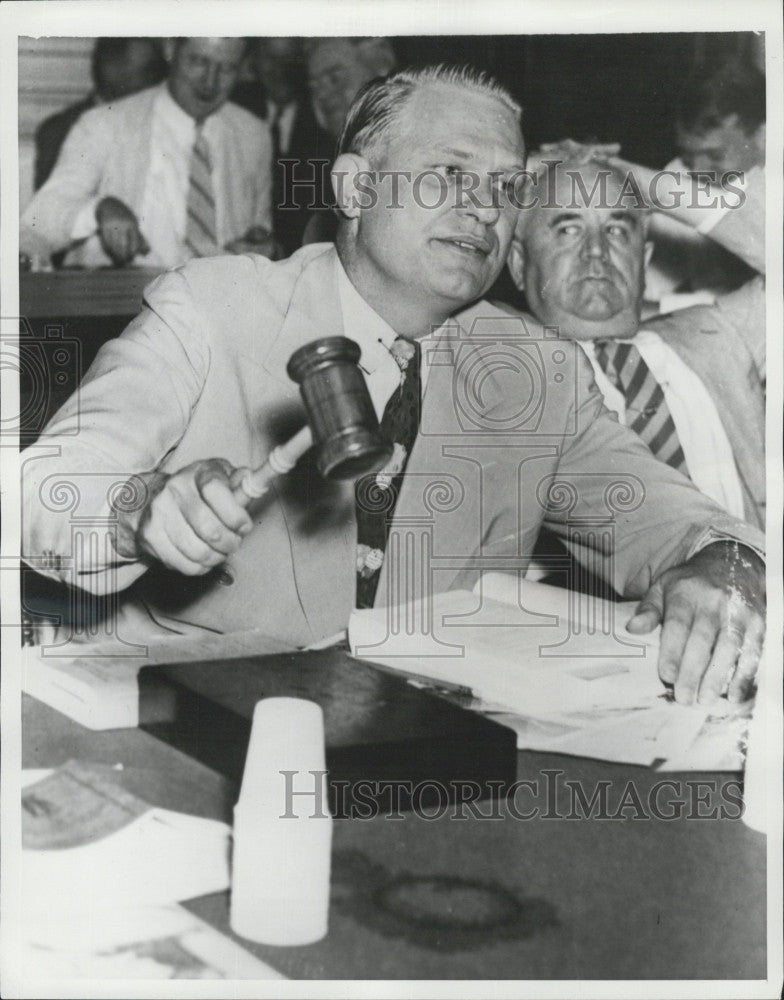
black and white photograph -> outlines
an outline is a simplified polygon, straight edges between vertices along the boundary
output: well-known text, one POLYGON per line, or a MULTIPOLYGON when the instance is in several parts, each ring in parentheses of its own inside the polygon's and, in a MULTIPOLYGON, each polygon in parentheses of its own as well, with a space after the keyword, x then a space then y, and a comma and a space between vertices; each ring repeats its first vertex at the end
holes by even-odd
POLYGON ((0 881, 0 993, 5 997, 780 997, 782 993, 782 418, 783 11, 770 0, 723 12, 715 3, 439 2, 188 0, 11 0, 0 8, 0 293, 2 529, 2 877, 0 881))

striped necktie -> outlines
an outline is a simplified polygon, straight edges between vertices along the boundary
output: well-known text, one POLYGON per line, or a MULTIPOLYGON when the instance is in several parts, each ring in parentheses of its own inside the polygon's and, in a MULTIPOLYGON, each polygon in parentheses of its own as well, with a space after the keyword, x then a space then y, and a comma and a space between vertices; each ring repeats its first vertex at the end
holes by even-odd
POLYGON ((595 355, 600 366, 610 380, 625 398, 628 425, 642 440, 659 460, 688 475, 687 465, 674 422, 666 402, 662 388, 656 380, 637 347, 628 342, 610 341, 595 341, 595 355))
POLYGON ((202 126, 197 126, 195 139, 190 160, 189 185, 186 206, 186 219, 185 244, 194 257, 210 256, 217 252, 215 199, 212 178, 212 170, 209 146, 203 134, 202 126))
POLYGON ((385 469, 360 478, 355 487, 358 551, 357 556, 357 585, 356 608, 369 608, 373 606, 391 522, 408 459, 419 429, 421 402, 421 352, 419 343, 397 338, 389 350, 401 369, 401 381, 386 406, 380 425, 381 435, 393 444, 393 456, 385 469))

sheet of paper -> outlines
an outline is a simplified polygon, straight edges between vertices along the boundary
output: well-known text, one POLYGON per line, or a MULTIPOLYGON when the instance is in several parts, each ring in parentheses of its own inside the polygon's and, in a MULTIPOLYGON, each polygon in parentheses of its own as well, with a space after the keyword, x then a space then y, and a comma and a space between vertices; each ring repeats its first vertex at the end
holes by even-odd
POLYGON ((95 913, 144 904, 165 904, 225 889, 229 886, 230 829, 225 823, 151 807, 116 783, 109 767, 72 760, 42 780, 25 786, 22 797, 22 886, 28 910, 35 909, 40 915, 56 911, 70 918, 87 911, 95 913))
POLYGON ((139 724, 138 672, 144 666, 178 662, 193 662, 213 658, 229 659, 244 656, 288 651, 291 647, 256 630, 245 630, 232 633, 219 634, 200 631, 198 635, 176 635, 153 638, 146 643, 143 655, 117 656, 116 646, 96 643, 79 647, 74 643, 70 649, 73 655, 63 656, 56 646, 36 646, 23 648, 22 685, 24 691, 90 729, 130 728, 139 724))
POLYGON ((634 611, 634 603, 614 604, 503 574, 487 574, 472 592, 453 592, 436 595, 431 604, 389 612, 382 609, 354 613, 348 635, 353 653, 395 669, 470 689, 474 697, 471 708, 489 714, 518 733, 518 748, 551 751, 648 766, 663 761, 679 764, 693 759, 691 767, 722 768, 738 759, 730 750, 736 740, 725 722, 712 722, 706 708, 677 706, 656 674, 658 630, 647 637, 631 636, 624 627, 634 611))
POLYGON ((27 922, 19 930, 16 954, 20 968, 35 969, 37 978, 62 982, 72 979, 222 979, 269 980, 286 978, 181 906, 141 907, 108 910, 98 922, 91 916, 64 922, 59 915, 27 922))

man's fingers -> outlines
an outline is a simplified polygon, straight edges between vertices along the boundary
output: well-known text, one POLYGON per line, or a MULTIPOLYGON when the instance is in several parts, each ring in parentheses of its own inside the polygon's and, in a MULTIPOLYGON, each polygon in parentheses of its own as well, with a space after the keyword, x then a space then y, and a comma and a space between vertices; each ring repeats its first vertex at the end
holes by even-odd
POLYGON ((168 538, 175 547, 187 560, 209 568, 224 560, 226 553, 209 543, 194 530, 190 519, 198 517, 193 509, 184 509, 181 505, 182 498, 174 488, 170 490, 164 490, 153 503, 152 519, 159 519, 168 538))
POLYGON ((151 518, 145 527, 140 540, 140 547, 150 555, 169 568, 189 576, 202 575, 212 567, 191 560, 181 552, 177 546, 170 539, 161 520, 151 518))
POLYGON ((167 565, 189 575, 204 573, 225 560, 227 556, 236 551, 245 535, 252 529, 252 522, 248 514, 232 495, 230 481, 235 471, 231 464, 220 458, 197 462, 164 479, 166 483, 153 498, 141 519, 136 533, 137 543, 141 549, 167 565))
POLYGON ((691 630, 692 616, 690 611, 682 610, 678 611, 669 611, 663 622, 660 643, 658 665, 658 672, 661 679, 664 683, 673 684, 677 679, 687 641, 691 630))
POLYGON ((700 690, 703 678, 710 665, 716 639, 716 630, 708 618, 698 614, 694 619, 685 642, 679 664, 675 662, 677 675, 674 679, 674 691, 676 701, 683 704, 693 704, 700 690))
POLYGON ((755 617, 746 631, 734 674, 730 683, 727 696, 730 702, 737 703, 744 701, 751 696, 756 675, 762 652, 765 629, 764 620, 755 617))
POLYGON ((109 254, 116 263, 126 263, 129 258, 128 253, 128 232, 123 228, 114 226, 109 228, 107 242, 109 254))
POLYGON ((643 599, 639 602, 634 615, 626 625, 627 631, 638 634, 644 634, 649 632, 659 625, 663 618, 663 592, 660 584, 656 583, 649 590, 643 599))
POLYGON ((234 532, 243 535, 248 533, 252 526, 252 521, 246 510, 238 503, 233 494, 231 486, 228 482, 217 479, 210 479, 199 489, 204 500, 209 506, 221 523, 234 532))
POLYGON ((737 630, 730 627, 720 631, 714 647, 710 664, 702 680, 699 690, 699 703, 709 704, 715 701, 722 695, 730 678, 734 673, 742 643, 742 634, 737 630))
POLYGON ((129 256, 129 261, 139 254, 145 254, 149 252, 149 246, 136 221, 129 224, 130 237, 129 256))

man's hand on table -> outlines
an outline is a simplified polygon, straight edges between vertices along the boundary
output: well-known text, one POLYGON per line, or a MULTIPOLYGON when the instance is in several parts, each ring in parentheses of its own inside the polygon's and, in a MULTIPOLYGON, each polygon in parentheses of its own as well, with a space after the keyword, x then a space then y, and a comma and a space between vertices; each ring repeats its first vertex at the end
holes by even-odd
POLYGON ((650 588, 627 626, 628 632, 646 634, 662 623, 658 670, 662 681, 673 685, 676 701, 686 704, 714 702, 726 689, 729 702, 741 702, 750 696, 762 648, 765 628, 765 565, 751 549, 731 541, 708 545, 682 565, 666 571, 650 588))
POLYGON ((247 470, 234 468, 225 460, 216 458, 196 462, 171 475, 155 472, 135 477, 129 485, 129 493, 145 493, 144 503, 134 509, 125 511, 117 504, 118 522, 117 552, 128 558, 150 557, 185 575, 202 575, 223 561, 238 548, 244 536, 251 530, 252 520, 244 508, 235 498, 233 492, 247 470))
POLYGON ((138 254, 146 254, 151 249, 140 229, 137 218, 131 209, 120 200, 113 197, 105 197, 99 202, 95 212, 100 242, 104 250, 116 266, 122 266, 130 262, 138 254))

